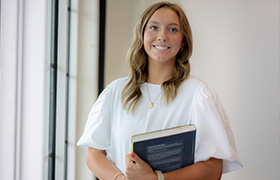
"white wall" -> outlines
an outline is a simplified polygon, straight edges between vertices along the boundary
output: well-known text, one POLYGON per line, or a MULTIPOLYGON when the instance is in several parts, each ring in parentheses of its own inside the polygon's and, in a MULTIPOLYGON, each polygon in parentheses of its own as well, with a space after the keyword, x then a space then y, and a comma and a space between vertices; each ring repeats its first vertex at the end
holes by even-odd
POLYGON ((226 110, 230 119, 235 135, 237 147, 240 157, 244 164, 244 168, 242 170, 226 175, 224 179, 274 179, 279 176, 279 156, 280 152, 279 145, 279 37, 279 1, 275 0, 263 1, 257 1, 252 0, 242 1, 219 1, 218 0, 205 2, 199 1, 190 1, 184 5, 190 17, 194 33, 195 45, 195 50, 192 60, 193 74, 197 75, 212 85, 221 97, 226 110))
POLYGON ((0 179, 19 179, 24 180, 43 179, 43 137, 44 111, 45 73, 46 51, 46 1, 26 0, 12 0, 8 1, 1 1, 1 95, 0 143, 0 179))
MULTIPOLYGON (((208 1, 198 0, 178 0, 173 2, 177 2, 182 5, 186 12, 192 28, 194 37, 194 52, 191 59, 192 73, 210 84, 219 94, 231 122, 235 137, 238 153, 244 165, 243 169, 222 176, 224 180, 244 180, 251 179, 258 180, 279 178, 280 160, 280 154, 279 89, 279 0, 225 0, 212 0, 208 1)), ((113 0, 108 0, 106 48, 106 84, 119 77, 127 75, 127 71, 124 64, 125 55, 131 41, 132 37, 133 26, 143 10, 149 5, 158 1, 154 0, 144 0, 140 2, 135 0, 124 0, 116 2, 113 0)))
MULTIPOLYGON (((7 180, 13 179, 18 180, 38 180, 47 179, 48 167, 48 150, 49 90, 50 28, 51 21, 50 14, 50 1, 24 0, 11 0, 7 1, 1 1, 1 47, 0 86, 1 90, 0 123, 0 179, 7 180)), ((89 0, 85 1, 72 0, 71 25, 70 76, 69 119, 68 160, 68 179, 95 179, 93 175, 86 166, 85 157, 87 151, 76 147, 76 141, 80 136, 86 120, 86 117, 97 95, 97 83, 98 31, 98 1, 89 0)), ((56 171, 56 179, 64 179, 64 166, 63 161, 65 157, 64 150, 65 103, 66 38, 67 14, 66 16, 67 7, 66 0, 60 2, 59 20, 58 79, 57 132, 56 171)))
POLYGON ((10 4, 1 1, 1 64, 1 108, 0 113, 1 117, 0 122, 0 146, 1 144, 0 153, 0 179, 12 179, 16 173, 15 164, 15 141, 16 133, 15 135, 16 111, 16 83, 10 83, 9 79, 16 80, 16 67, 17 53, 16 49, 17 45, 17 40, 16 36, 17 32, 17 1, 11 1, 10 4), (12 102, 5 105, 3 102, 12 102), (7 21, 8 19, 9 16, 10 23, 7 21), (10 140, 9 140, 5 137, 10 137, 10 140), (15 53, 7 53, 10 51, 15 53), (7 7, 4 10, 2 7, 7 7), (3 26, 5 23, 5 27, 3 26))
MULTIPOLYGON (((81 136, 84 129, 88 114, 93 104, 97 97, 98 93, 98 57, 99 35, 98 37, 99 29, 99 1, 95 0, 85 0, 79 1, 78 16, 78 45, 77 68, 77 111, 76 120, 77 124, 76 129, 76 143, 81 136)), ((76 157, 76 179, 95 179, 92 173, 88 168, 86 164, 86 156, 87 150, 77 146, 76 157)))

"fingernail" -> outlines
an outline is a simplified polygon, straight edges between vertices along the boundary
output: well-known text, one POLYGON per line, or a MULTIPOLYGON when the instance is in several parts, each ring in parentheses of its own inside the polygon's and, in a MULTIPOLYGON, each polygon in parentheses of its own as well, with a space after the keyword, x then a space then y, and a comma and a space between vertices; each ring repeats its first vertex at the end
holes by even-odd
POLYGON ((131 154, 132 159, 133 158, 135 157, 135 153, 133 151, 131 154))

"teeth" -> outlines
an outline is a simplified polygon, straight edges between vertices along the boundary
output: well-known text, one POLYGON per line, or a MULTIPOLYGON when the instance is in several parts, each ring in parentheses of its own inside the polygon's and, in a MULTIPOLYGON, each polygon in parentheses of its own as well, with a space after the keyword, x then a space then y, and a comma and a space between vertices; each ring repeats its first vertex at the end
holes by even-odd
POLYGON ((168 49, 168 47, 156 46, 154 46, 158 49, 163 50, 168 49))

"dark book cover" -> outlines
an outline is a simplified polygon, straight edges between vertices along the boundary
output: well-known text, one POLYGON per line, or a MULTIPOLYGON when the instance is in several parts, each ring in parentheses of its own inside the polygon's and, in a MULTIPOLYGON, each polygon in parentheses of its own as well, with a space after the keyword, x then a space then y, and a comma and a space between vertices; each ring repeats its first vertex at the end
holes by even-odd
POLYGON ((142 159, 146 162, 152 167, 154 171, 159 170, 163 172, 167 172, 179 169, 185 167, 194 163, 195 144, 196 130, 193 125, 186 125, 188 126, 183 126, 157 131, 136 135, 132 137, 133 152, 134 152, 142 159))

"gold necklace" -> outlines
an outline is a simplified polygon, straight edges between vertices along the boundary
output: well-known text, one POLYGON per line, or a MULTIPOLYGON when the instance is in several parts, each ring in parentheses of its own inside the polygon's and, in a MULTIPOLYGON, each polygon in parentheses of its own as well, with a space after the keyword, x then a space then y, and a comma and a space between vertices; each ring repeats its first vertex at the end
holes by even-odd
POLYGON ((150 93, 149 92, 148 83, 146 83, 147 90, 150 103, 149 107, 151 110, 154 106, 154 103, 160 95, 161 93, 160 91, 159 93, 155 99, 153 100, 155 101, 151 101, 150 93))

